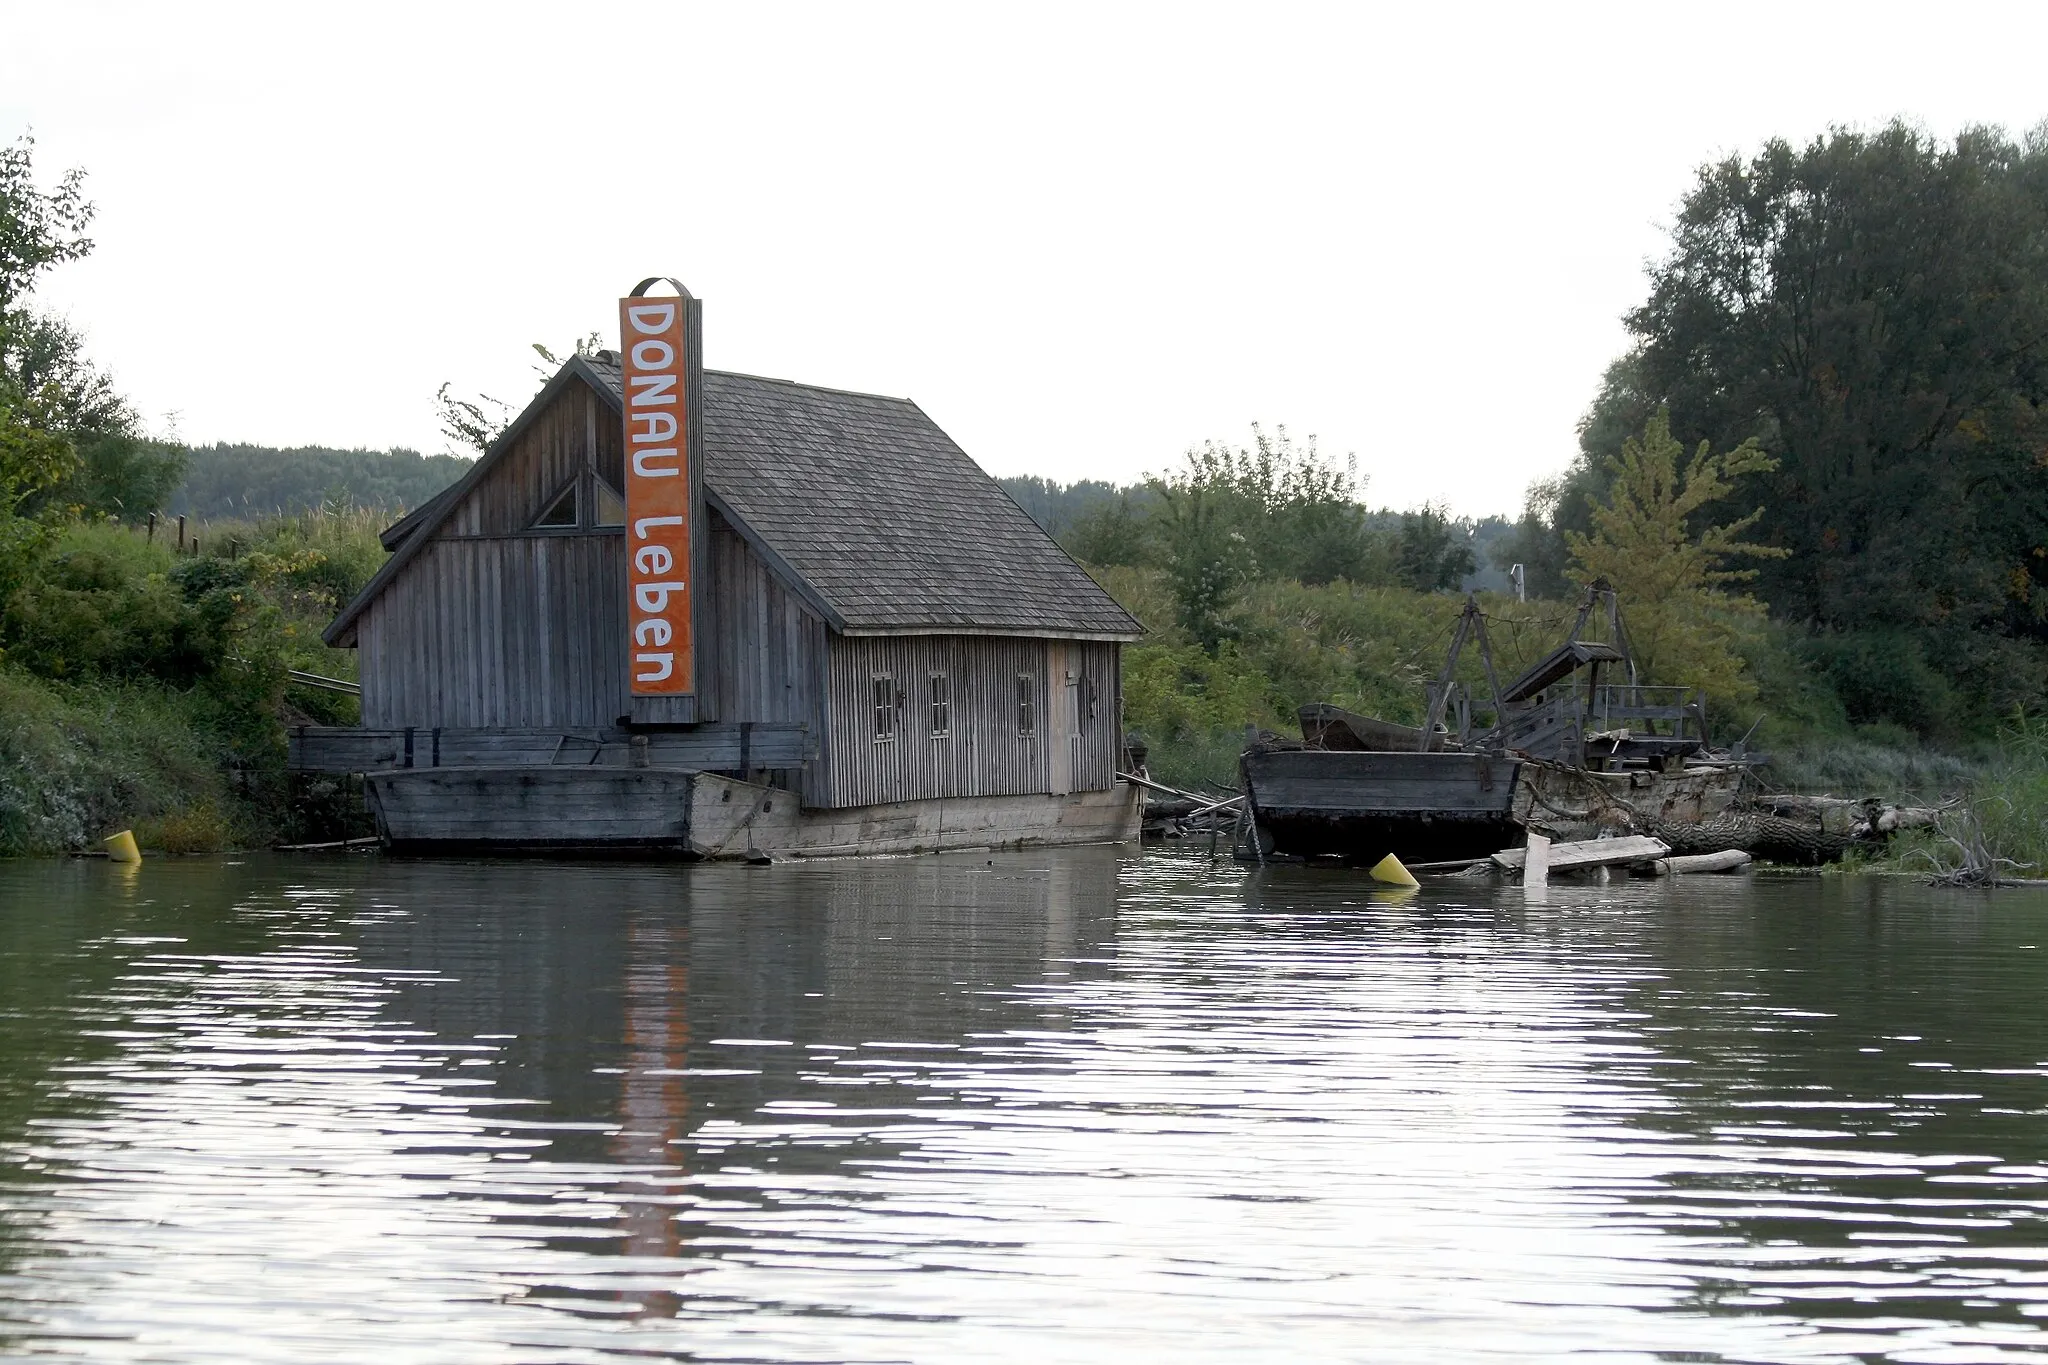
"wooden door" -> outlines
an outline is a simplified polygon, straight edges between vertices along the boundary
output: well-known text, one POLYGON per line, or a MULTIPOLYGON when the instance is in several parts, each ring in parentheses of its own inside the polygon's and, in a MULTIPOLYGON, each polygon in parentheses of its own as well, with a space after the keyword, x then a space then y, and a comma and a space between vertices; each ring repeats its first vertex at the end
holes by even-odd
POLYGON ((1073 790, 1081 735, 1078 710, 1079 678, 1076 668, 1081 661, 1079 649, 1071 652, 1065 643, 1054 641, 1047 646, 1046 695, 1048 710, 1045 741, 1049 792, 1063 796, 1073 790))

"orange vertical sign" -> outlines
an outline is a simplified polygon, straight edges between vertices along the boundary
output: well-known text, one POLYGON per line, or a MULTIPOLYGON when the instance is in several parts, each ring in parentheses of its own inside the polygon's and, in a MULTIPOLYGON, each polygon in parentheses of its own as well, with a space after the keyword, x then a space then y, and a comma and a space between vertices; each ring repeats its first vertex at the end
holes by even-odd
POLYGON ((625 475, 630 691, 635 696, 692 695, 694 680, 690 574, 692 525, 689 425, 698 419, 688 408, 685 355, 685 298, 629 297, 620 301, 625 439, 625 475))

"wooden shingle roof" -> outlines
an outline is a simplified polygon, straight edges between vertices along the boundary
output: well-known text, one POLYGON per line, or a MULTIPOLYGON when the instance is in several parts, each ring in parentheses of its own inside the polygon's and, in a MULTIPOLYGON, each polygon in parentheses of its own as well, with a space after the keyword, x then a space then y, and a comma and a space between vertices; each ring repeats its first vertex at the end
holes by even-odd
MULTIPOLYGON (((912 401, 708 370, 705 375, 705 485, 726 511, 762 541, 827 605, 843 632, 988 629, 1134 637, 1142 628, 912 401)), ((619 370, 600 359, 585 362, 618 399, 619 370)))
MULTIPOLYGON (((851 634, 990 632, 1088 638, 1137 639, 1143 629, 912 401, 708 370, 704 376, 704 481, 707 500, 820 607, 834 629, 851 634)), ((331 643, 345 640, 355 617, 440 524, 519 428, 567 382, 580 376, 617 408, 622 382, 614 359, 574 356, 466 479, 386 533, 395 556, 325 632, 331 643)))

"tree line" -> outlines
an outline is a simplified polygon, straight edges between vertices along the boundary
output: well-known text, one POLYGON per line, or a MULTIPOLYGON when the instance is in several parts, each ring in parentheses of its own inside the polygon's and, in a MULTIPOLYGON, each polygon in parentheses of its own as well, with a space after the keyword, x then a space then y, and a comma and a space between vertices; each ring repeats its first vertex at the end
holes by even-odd
POLYGON ((1178 465, 1127 487, 1094 480, 1064 486, 1028 476, 1000 480, 1013 499, 1078 560, 1096 566, 1159 570, 1175 605, 1176 623, 1212 653, 1230 634, 1242 591, 1260 581, 1294 581, 1315 587, 1339 581, 1433 592, 1475 587, 1506 589, 1507 577, 1489 553, 1512 529, 1506 518, 1456 519, 1433 503, 1406 511, 1368 508, 1362 497, 1365 482, 1350 459, 1341 468, 1320 456, 1314 436, 1297 442, 1283 425, 1269 432, 1254 424, 1250 444, 1209 441, 1187 451, 1178 465))
POLYGON ((324 508, 377 509, 395 514, 421 505, 461 477, 473 462, 467 457, 444 454, 428 456, 403 447, 385 451, 316 447, 276 448, 257 445, 225 443, 189 448, 179 484, 164 504, 164 511, 207 519, 247 519, 312 512, 324 508))
POLYGON ((1771 459, 1689 514, 1693 526, 1756 512, 1746 537, 1769 552, 1752 558, 1748 591, 1797 639, 1804 666, 1837 691, 1851 719, 1949 733, 2048 705, 2048 299, 2048 124, 2015 139, 1994 128, 1972 128, 1947 141, 1897 121, 1873 131, 1836 129, 1798 145, 1782 139, 1702 167, 1677 208, 1666 253, 1649 267, 1647 298, 1625 317, 1632 344, 1609 368, 1581 426, 1579 460, 1559 478, 1535 486, 1505 553, 1529 563, 1541 590, 1561 591, 1573 573, 1572 538, 1590 535, 1617 482, 1624 441, 1662 414, 1674 441, 1732 451, 1748 442, 1771 459))

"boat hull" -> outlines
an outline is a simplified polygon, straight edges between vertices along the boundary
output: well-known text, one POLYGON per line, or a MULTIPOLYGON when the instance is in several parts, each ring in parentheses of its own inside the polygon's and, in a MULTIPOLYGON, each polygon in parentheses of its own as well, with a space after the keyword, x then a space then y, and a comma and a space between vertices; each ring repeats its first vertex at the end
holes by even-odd
POLYGON ((1339 857, 1369 864, 1391 853, 1404 861, 1417 863, 1482 857, 1521 841, 1522 830, 1513 817, 1513 798, 1521 762, 1483 753, 1272 750, 1248 752, 1243 758, 1244 774, 1262 850, 1305 857, 1339 857))
POLYGON ((365 774, 365 792, 385 845, 396 852, 437 854, 618 855, 688 859, 742 859, 853 856, 1128 841, 1138 837, 1142 805, 1137 787, 1120 782, 1107 790, 919 800, 853 808, 805 809, 795 792, 690 769, 517 766, 403 769, 365 774))

